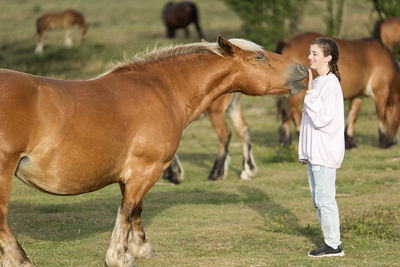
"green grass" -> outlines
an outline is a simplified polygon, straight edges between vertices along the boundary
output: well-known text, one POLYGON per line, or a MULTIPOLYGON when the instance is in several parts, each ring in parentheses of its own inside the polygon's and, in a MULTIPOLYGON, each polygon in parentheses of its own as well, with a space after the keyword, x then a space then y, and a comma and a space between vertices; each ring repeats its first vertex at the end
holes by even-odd
MULTIPOLYGON (((156 259, 135 261, 138 266, 398 266, 400 262, 399 238, 400 194, 400 145, 388 150, 378 149, 378 126, 373 100, 365 98, 355 130, 355 139, 358 144, 358 150, 347 151, 342 168, 337 172, 337 199, 341 216, 342 238, 346 257, 338 259, 308 259, 306 253, 322 242, 316 215, 311 202, 305 167, 296 163, 296 140, 290 149, 283 149, 277 145, 279 123, 275 110, 275 96, 253 97, 243 96, 242 101, 244 115, 249 125, 255 158, 259 171, 254 180, 246 182, 238 180, 241 169, 241 143, 233 133, 230 147, 231 161, 229 173, 225 181, 210 182, 206 180, 216 155, 217 138, 207 117, 200 117, 185 130, 178 152, 186 173, 185 181, 180 186, 171 186, 161 179, 144 198, 143 221, 147 236, 154 247, 156 259)), ((165 30, 160 19, 160 13, 165 1, 158 0, 140 1, 94 1, 8 0, 2 2, 0 21, 0 67, 13 69, 46 76, 67 79, 90 79, 109 69, 112 62, 122 58, 125 52, 130 56, 156 45, 198 41, 191 25, 191 39, 185 40, 182 31, 174 41, 165 38, 165 30), (44 55, 34 55, 35 39, 34 20, 44 12, 59 10, 68 7, 80 9, 91 25, 84 45, 70 49, 62 47, 63 31, 48 32, 44 55)), ((9 210, 9 225, 30 258, 38 266, 102 266, 121 197, 118 185, 112 185, 96 192, 78 196, 62 197, 45 194, 29 187, 15 179, 9 210)), ((228 37, 240 37, 240 20, 221 1, 197 0, 201 13, 201 21, 207 40, 214 41, 219 32, 228 37)), ((345 11, 343 37, 354 38, 369 36, 369 31, 372 27, 371 5, 366 2, 349 0, 345 11)), ((324 31, 319 2, 313 1, 308 5, 300 28, 304 30, 324 31)), ((78 33, 74 31, 74 43, 78 33)))

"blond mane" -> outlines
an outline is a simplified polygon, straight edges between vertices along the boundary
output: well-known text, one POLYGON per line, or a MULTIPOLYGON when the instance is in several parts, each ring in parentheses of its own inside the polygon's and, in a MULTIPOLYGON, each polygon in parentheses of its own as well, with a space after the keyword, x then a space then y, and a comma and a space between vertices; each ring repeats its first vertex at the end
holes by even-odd
MULTIPOLYGON (((117 62, 112 70, 106 72, 105 74, 122 71, 130 70, 134 68, 139 65, 150 63, 165 59, 182 55, 195 54, 209 53, 224 57, 222 51, 217 43, 209 43, 199 42, 197 43, 186 44, 182 44, 171 46, 155 47, 152 51, 148 52, 148 50, 135 55, 133 59, 124 59, 123 61, 117 62)), ((255 51, 253 52, 263 51, 262 47, 250 41, 243 39, 235 39, 228 39, 231 43, 245 51, 255 51)))

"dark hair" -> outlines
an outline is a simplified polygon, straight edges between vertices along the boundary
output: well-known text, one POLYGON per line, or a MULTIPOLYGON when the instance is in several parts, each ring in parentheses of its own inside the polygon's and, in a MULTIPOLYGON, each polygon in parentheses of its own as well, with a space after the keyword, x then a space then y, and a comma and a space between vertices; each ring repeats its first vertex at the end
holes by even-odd
POLYGON ((332 73, 336 75, 340 82, 341 78, 338 67, 339 54, 339 50, 337 45, 335 41, 333 39, 326 37, 320 37, 316 39, 310 44, 315 44, 320 46, 322 50, 325 57, 329 55, 333 57, 329 63, 329 68, 332 73))

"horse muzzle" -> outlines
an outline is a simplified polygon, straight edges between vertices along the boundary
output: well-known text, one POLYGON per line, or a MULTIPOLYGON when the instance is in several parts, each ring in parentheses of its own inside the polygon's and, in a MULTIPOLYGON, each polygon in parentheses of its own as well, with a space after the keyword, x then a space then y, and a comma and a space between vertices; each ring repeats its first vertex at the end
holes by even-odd
POLYGON ((287 78, 288 88, 290 88, 290 93, 292 94, 296 94, 298 93, 306 87, 302 81, 302 80, 308 76, 308 70, 307 66, 300 64, 292 64, 288 69, 287 74, 287 78))

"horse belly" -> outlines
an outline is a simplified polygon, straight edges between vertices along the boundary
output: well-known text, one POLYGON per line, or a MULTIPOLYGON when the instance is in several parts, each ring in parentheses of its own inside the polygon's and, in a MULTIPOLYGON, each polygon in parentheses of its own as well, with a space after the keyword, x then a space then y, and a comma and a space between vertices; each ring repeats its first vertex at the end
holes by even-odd
POLYGON ((61 160, 49 161, 44 157, 40 158, 39 156, 31 155, 27 155, 22 158, 18 167, 15 173, 16 177, 31 186, 45 192, 60 195, 72 195, 85 193, 95 191, 103 187, 116 182, 115 177, 115 173, 113 176, 109 171, 105 171, 104 165, 97 164, 97 168, 95 170, 90 163, 80 162, 68 159, 65 163, 61 160), (88 166, 86 168, 82 168, 83 164, 88 166))

